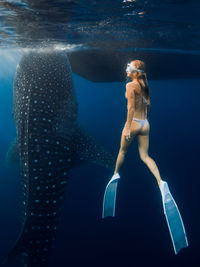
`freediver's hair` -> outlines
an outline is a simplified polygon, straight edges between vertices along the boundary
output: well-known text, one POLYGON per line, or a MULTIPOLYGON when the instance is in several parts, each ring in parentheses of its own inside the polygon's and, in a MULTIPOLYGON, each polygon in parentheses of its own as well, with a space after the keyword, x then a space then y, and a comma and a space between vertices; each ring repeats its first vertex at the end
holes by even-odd
POLYGON ((133 71, 133 73, 132 73, 134 77, 135 78, 136 78, 141 86, 142 90, 143 89, 145 96, 149 101, 150 99, 150 89, 148 84, 147 77, 145 69, 146 67, 144 62, 140 60, 135 60, 131 61, 132 65, 134 62, 134 66, 138 69, 144 71, 144 72, 133 71))

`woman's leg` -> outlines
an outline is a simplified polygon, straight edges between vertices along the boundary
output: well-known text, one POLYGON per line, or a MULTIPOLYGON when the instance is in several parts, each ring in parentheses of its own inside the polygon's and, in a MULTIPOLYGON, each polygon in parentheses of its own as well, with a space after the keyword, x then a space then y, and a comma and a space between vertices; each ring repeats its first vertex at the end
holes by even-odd
POLYGON ((138 135, 138 142, 139 154, 141 159, 148 167, 157 180, 158 184, 159 186, 160 184, 161 179, 160 174, 157 166, 154 160, 150 157, 149 157, 148 153, 149 143, 149 134, 145 135, 138 135))
POLYGON ((127 150, 133 139, 134 135, 132 134, 131 133, 131 138, 129 140, 125 139, 124 134, 123 135, 124 131, 125 130, 123 130, 121 138, 120 148, 116 162, 114 174, 118 173, 124 161, 126 153, 127 153, 127 150))

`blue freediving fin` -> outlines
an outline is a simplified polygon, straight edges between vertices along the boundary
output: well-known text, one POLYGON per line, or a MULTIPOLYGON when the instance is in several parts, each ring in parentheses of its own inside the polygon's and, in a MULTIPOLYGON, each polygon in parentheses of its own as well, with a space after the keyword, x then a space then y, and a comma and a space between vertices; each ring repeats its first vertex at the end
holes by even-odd
POLYGON ((183 222, 179 211, 177 205, 170 192, 168 186, 167 182, 161 180, 160 185, 160 189, 162 197, 164 212, 167 222, 171 237, 175 253, 176 255, 183 248, 188 246, 188 243, 186 234, 183 222))
POLYGON ((115 207, 116 197, 118 181, 120 177, 118 173, 114 174, 108 183, 105 190, 103 202, 103 207, 102 218, 104 218, 108 216, 114 217, 115 215, 115 207))

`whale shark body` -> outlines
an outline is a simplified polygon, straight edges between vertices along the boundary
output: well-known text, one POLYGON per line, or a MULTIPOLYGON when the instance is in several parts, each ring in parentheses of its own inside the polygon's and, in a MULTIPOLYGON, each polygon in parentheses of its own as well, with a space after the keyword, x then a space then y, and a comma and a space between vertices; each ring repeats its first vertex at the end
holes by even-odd
POLYGON ((25 54, 18 65, 14 82, 14 116, 17 132, 17 142, 21 168, 22 200, 22 229, 14 247, 9 254, 9 258, 13 259, 20 254, 21 266, 49 266, 51 251, 54 243, 56 232, 60 216, 70 169, 74 166, 83 162, 88 161, 99 164, 108 168, 114 168, 114 160, 111 154, 105 151, 103 147, 78 126, 77 119, 77 103, 72 78, 72 74, 70 64, 66 53, 62 51, 44 52, 30 52, 25 54))

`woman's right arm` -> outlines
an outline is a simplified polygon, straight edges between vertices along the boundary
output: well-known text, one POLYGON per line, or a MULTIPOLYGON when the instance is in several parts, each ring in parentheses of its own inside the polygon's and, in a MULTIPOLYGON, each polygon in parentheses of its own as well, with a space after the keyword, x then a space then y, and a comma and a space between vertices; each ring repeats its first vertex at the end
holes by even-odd
POLYGON ((130 84, 130 83, 126 85, 126 89, 127 103, 127 120, 125 124, 124 130, 124 134, 125 138, 129 139, 130 137, 130 129, 134 113, 135 107, 135 95, 134 88, 133 84, 130 84))

